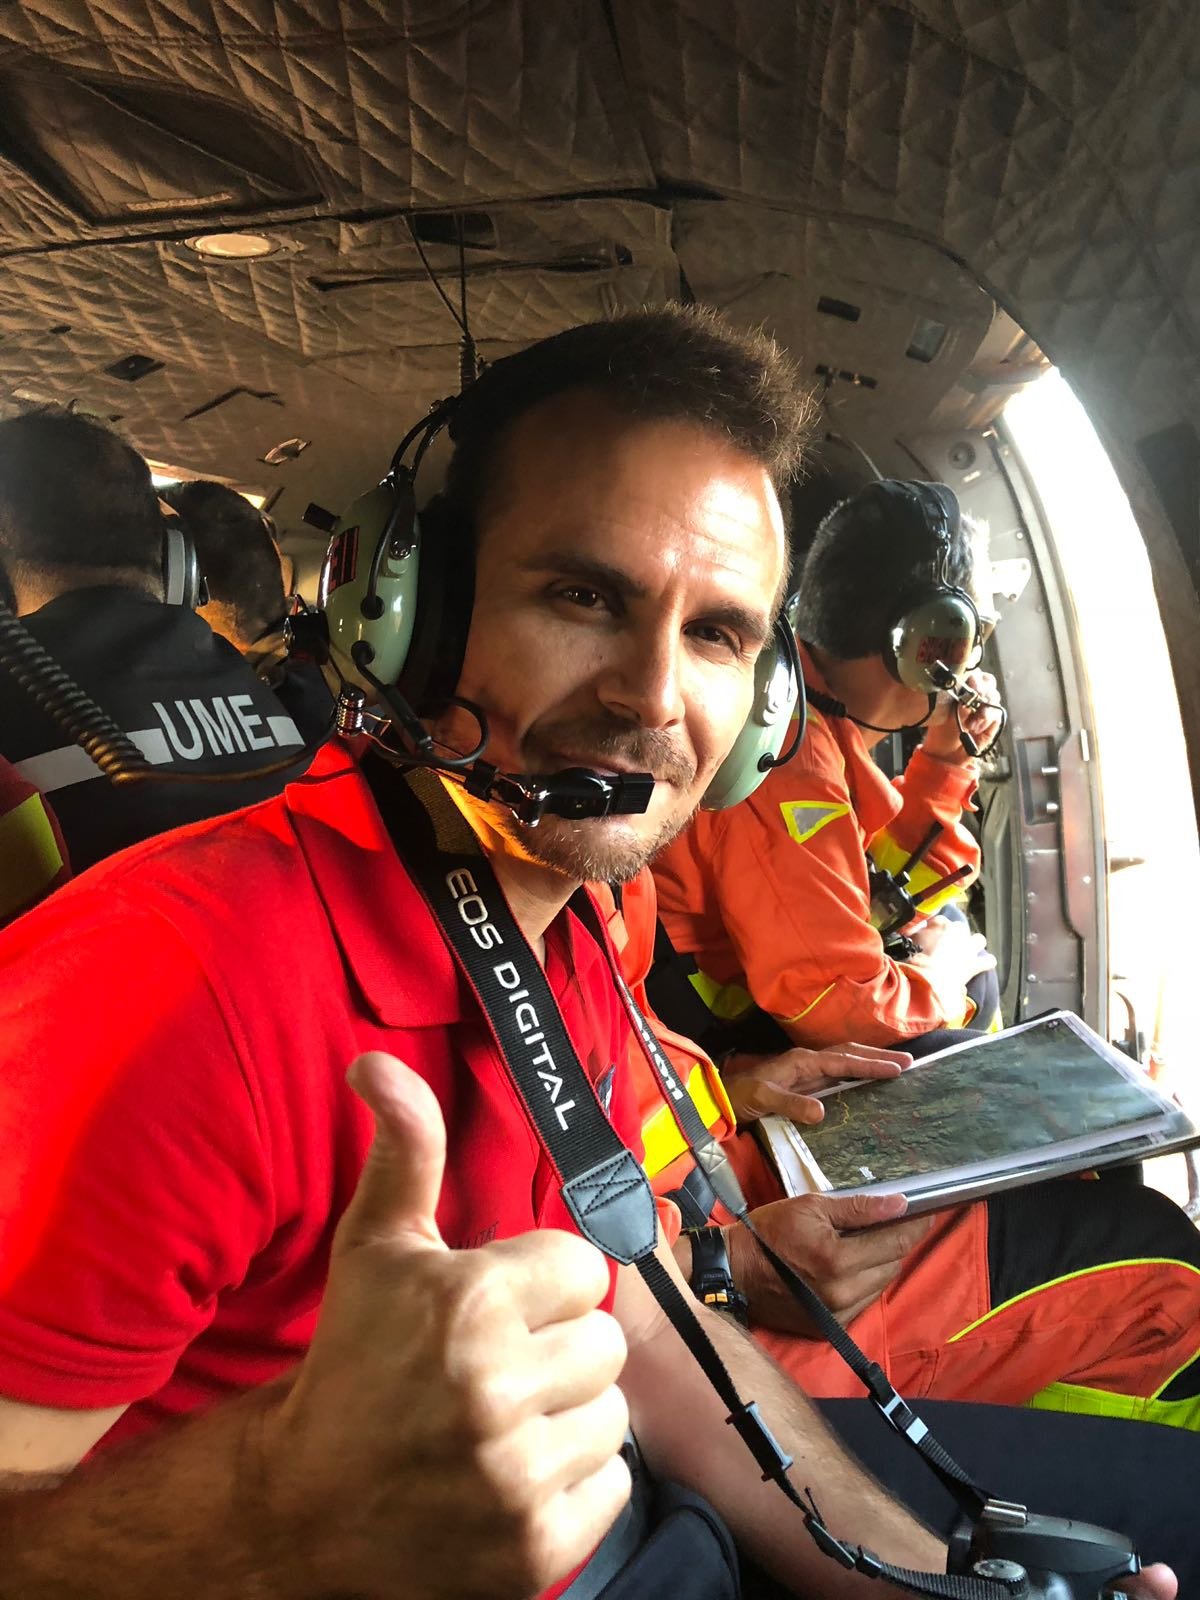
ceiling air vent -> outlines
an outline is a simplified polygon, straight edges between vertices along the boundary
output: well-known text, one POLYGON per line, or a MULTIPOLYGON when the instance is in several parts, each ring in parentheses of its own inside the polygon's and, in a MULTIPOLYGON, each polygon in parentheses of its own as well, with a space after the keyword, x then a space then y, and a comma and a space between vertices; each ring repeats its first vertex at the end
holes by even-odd
POLYGON ((917 318, 910 341, 905 353, 908 358, 926 364, 931 363, 940 352, 944 344, 948 330, 946 325, 928 318, 917 318))
POLYGON ((857 305, 832 297, 823 295, 818 299, 817 309, 820 313, 852 323, 858 322, 861 315, 861 309, 857 305))
POLYGON ((123 382, 134 383, 155 372, 162 370, 164 366, 163 362, 145 354, 133 353, 106 366, 103 370, 106 375, 123 382))
POLYGON ((148 220, 202 217, 308 203, 321 198, 313 174, 302 151, 247 112, 181 88, 131 82, 115 85, 57 72, 53 76, 21 71, 0 74, 0 103, 4 108, 0 153, 81 218, 94 225, 116 225, 148 220))
POLYGON ((479 211, 418 213, 410 218, 410 228, 423 245, 447 245, 457 248, 461 237, 464 248, 470 250, 493 250, 498 246, 495 225, 489 214, 479 211))

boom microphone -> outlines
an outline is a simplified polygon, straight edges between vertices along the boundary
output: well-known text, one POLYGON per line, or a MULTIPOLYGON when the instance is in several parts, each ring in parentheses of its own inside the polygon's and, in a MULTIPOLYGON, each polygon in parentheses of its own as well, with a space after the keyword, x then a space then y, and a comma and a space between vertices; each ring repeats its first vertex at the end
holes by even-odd
POLYGON ((370 680, 394 717, 382 717, 368 709, 364 690, 344 682, 338 701, 336 727, 342 737, 367 736, 395 766, 428 768, 458 781, 476 798, 498 801, 527 826, 535 826, 546 814, 579 820, 622 814, 642 814, 648 809, 656 780, 651 773, 611 773, 575 766, 552 774, 525 774, 504 772, 479 757, 488 739, 487 717, 479 706, 456 697, 454 703, 469 711, 479 724, 479 738, 474 749, 465 756, 439 756, 432 737, 393 686, 385 685, 359 663, 359 669, 370 680), (389 726, 408 736, 411 747, 402 750, 381 737, 389 726))
POLYGON ((651 773, 604 773, 578 766, 547 775, 528 775, 499 772, 492 764, 479 760, 470 768, 463 785, 471 795, 503 803, 521 821, 533 827, 547 814, 572 819, 595 818, 619 814, 643 814, 648 808, 656 779, 651 773))

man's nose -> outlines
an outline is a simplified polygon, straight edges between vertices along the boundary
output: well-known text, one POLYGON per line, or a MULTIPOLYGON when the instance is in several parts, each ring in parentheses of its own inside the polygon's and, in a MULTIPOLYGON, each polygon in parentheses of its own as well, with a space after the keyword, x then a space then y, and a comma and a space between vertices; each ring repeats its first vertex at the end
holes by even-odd
POLYGON ((681 651, 682 643, 676 634, 664 630, 651 635, 640 633, 625 640, 619 657, 610 665, 601 678, 599 692, 603 705, 622 718, 645 727, 669 727, 682 721, 684 716, 681 651))

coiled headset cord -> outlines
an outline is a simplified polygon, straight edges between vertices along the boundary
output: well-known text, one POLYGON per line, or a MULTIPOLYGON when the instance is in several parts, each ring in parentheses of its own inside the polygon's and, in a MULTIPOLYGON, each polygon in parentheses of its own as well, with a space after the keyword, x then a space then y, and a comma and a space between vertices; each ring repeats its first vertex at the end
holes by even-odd
POLYGON ((151 764, 129 736, 74 678, 59 664, 7 605, 0 601, 0 665, 86 754, 112 783, 235 783, 284 771, 312 758, 312 747, 303 745, 296 754, 276 762, 247 770, 199 774, 158 769, 151 764))

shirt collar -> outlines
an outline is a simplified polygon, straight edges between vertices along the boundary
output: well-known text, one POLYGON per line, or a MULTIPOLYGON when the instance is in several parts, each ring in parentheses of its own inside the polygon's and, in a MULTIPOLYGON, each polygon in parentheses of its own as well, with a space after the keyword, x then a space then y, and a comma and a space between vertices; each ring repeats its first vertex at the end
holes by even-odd
POLYGON ((335 739, 322 748, 303 779, 288 786, 283 795, 289 816, 345 963, 370 1012, 382 1025, 396 1027, 444 1026, 462 1019, 465 990, 441 931, 396 854, 371 793, 345 746, 335 739))

